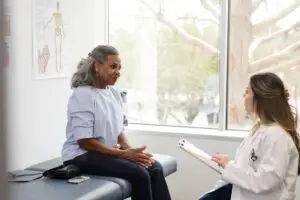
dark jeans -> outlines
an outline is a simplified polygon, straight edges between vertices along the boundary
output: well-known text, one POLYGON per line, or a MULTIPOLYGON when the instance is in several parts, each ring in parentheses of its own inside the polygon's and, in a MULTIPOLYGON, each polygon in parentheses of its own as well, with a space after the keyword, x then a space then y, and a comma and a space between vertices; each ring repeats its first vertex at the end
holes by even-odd
POLYGON ((201 197, 200 198, 199 200, 229 200, 231 199, 232 185, 233 184, 229 184, 227 185, 226 185, 214 191, 208 193, 201 197))
POLYGON ((153 166, 147 169, 142 167, 134 162, 122 159, 104 155, 100 153, 94 152, 89 152, 85 154, 80 156, 79 156, 72 160, 65 162, 65 164, 73 164, 77 165, 80 169, 81 173, 93 175, 115 177, 121 178, 126 180, 131 183, 132 187, 132 192, 131 196, 132 200, 171 200, 169 191, 163 172, 162 167, 160 163, 156 161, 153 166))

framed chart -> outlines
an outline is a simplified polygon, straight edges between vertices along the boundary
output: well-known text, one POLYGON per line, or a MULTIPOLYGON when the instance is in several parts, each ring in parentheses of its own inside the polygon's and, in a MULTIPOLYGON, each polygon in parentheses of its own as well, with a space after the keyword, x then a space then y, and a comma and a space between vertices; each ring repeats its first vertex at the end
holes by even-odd
POLYGON ((68 66, 69 68, 68 60, 69 56, 68 53, 66 40, 67 40, 65 28, 64 13, 64 0, 33 0, 33 12, 32 16, 33 28, 33 73, 34 79, 62 78, 67 76, 68 66))

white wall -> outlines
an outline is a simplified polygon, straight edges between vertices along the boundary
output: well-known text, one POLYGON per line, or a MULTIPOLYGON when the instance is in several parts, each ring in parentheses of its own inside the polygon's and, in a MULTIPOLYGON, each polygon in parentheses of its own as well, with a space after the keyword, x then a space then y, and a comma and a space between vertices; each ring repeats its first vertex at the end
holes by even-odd
MULTIPOLYGON (((32 60, 33 56, 32 49, 32 22, 31 24, 32 7, 31 0, 13 0, 12 37, 12 55, 13 59, 10 68, 6 69, 5 75, 6 81, 8 87, 5 94, 7 102, 7 116, 8 150, 8 170, 21 169, 38 162, 52 158, 60 155, 60 150, 65 136, 66 108, 68 97, 71 91, 69 85, 70 76, 66 78, 42 80, 34 80, 32 74, 32 60)), ((64 18, 65 22, 69 22, 66 30, 67 38, 70 42, 68 48, 71 52, 70 61, 70 74, 74 69, 79 59, 87 54, 94 47, 94 0, 61 0, 61 9, 68 8, 64 14, 64 18)), ((98 12, 104 9, 100 7, 98 12)), ((98 35, 98 40, 102 37, 98 35)))

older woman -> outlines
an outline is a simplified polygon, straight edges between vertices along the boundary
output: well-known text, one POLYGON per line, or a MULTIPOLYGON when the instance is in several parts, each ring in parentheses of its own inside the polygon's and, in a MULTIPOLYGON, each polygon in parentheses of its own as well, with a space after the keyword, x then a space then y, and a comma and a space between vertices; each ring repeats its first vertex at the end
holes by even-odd
POLYGON ((158 162, 151 159, 151 155, 145 152, 146 147, 132 148, 129 143, 124 133, 123 124, 123 118, 120 94, 112 87, 116 82, 120 76, 121 63, 118 52, 114 47, 110 46, 101 45, 94 48, 88 56, 80 61, 77 72, 72 76, 72 87, 74 90, 69 100, 67 113, 68 119, 66 131, 66 141, 63 146, 62 153, 62 157, 65 164, 74 164, 80 167, 83 173, 103 176, 107 176, 123 178, 131 183, 132 187, 132 200, 169 200, 171 199, 161 166, 158 162))

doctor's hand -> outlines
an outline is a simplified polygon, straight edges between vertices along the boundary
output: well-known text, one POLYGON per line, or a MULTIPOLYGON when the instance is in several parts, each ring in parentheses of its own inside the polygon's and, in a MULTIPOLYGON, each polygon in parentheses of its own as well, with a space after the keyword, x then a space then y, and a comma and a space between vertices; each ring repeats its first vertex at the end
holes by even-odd
POLYGON ((219 163, 217 164, 223 168, 225 168, 229 162, 231 160, 227 154, 218 153, 212 157, 212 160, 217 163, 219 163))

